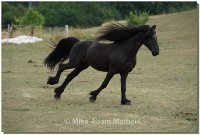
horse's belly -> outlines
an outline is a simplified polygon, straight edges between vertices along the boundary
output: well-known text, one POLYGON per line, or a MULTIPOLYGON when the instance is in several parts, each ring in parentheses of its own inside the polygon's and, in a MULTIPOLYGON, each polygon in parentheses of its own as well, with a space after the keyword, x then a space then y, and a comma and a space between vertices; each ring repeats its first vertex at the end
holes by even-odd
POLYGON ((109 70, 107 69, 109 69, 107 60, 98 59, 97 57, 91 57, 87 59, 88 64, 95 69, 101 71, 105 71, 105 72, 109 70))
POLYGON ((107 72, 108 70, 108 66, 104 65, 96 65, 92 63, 93 64, 89 64, 90 66, 99 71, 107 72))
POLYGON ((93 47, 93 51, 91 48, 91 51, 89 50, 86 57, 86 60, 89 65, 95 69, 101 71, 106 71, 104 72, 108 71, 109 68, 108 63, 108 56, 106 55, 109 55, 104 52, 106 51, 101 51, 101 48, 97 50, 96 48, 94 49, 93 47))

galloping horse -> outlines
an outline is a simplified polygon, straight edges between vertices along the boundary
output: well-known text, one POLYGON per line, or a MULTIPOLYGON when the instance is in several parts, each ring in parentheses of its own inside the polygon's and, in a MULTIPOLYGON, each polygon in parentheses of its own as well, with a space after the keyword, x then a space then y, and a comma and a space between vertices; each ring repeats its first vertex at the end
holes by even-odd
POLYGON ((153 56, 159 55, 159 47, 157 42, 156 29, 156 25, 151 26, 147 25, 135 26, 124 26, 120 24, 111 24, 101 29, 95 41, 80 41, 73 37, 71 37, 61 40, 56 47, 47 57, 44 62, 46 66, 52 69, 59 63, 59 67, 55 77, 49 77, 47 84, 53 85, 58 83, 61 75, 64 70, 69 69, 75 68, 72 72, 68 74, 63 84, 59 87, 55 88, 54 92, 55 92, 54 99, 60 99, 61 95, 66 87, 70 81, 74 78, 82 71, 86 69, 90 66, 99 71, 108 72, 104 80, 99 88, 95 90, 90 92, 90 101, 95 102, 99 93, 107 86, 109 82, 115 74, 120 74, 121 78, 121 105, 130 105, 131 101, 126 98, 126 81, 128 74, 132 71, 136 64, 136 56, 139 49, 143 44, 150 50, 153 56), (101 43, 102 40, 112 41, 112 43, 101 43), (66 64, 62 63, 65 59, 69 58, 69 62, 66 64))

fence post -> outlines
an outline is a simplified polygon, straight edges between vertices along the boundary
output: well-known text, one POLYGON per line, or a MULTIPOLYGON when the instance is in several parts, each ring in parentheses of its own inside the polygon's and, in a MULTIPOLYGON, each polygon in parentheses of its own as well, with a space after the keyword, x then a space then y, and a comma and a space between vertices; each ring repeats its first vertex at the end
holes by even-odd
POLYGON ((10 24, 8 24, 8 30, 7 30, 9 34, 10 28, 10 24))
POLYGON ((8 30, 7 39, 7 43, 8 45, 8 41, 10 37, 10 24, 8 24, 8 30))
POLYGON ((30 36, 34 36, 34 32, 35 26, 31 25, 30 29, 31 27, 31 32, 30 36))
POLYGON ((10 27, 9 31, 10 29, 9 34, 9 38, 12 38, 13 34, 13 25, 11 23, 10 27))
POLYGON ((65 25, 65 34, 67 38, 69 36, 68 33, 69 35, 68 30, 68 25, 65 25))

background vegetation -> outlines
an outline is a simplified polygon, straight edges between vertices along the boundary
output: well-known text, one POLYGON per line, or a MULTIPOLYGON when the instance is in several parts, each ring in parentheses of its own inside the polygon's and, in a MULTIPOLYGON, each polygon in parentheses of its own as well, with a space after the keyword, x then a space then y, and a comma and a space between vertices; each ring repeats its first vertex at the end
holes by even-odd
POLYGON ((42 26, 45 22, 45 20, 43 16, 38 12, 32 9, 29 9, 25 14, 20 20, 20 23, 24 25, 31 25, 42 26))
POLYGON ((63 27, 67 24, 71 26, 81 27, 85 27, 98 26, 107 21, 114 20, 123 20, 128 16, 131 11, 137 11, 143 12, 145 11, 152 15, 156 15, 166 13, 177 12, 192 9, 197 7, 197 2, 2 2, 2 24, 4 25, 17 23, 15 18, 19 18, 25 15, 25 14, 30 7, 42 14, 45 18, 45 22, 44 26, 48 26, 52 27, 55 26, 59 26, 63 27))
POLYGON ((129 12, 129 14, 126 18, 128 25, 142 25, 146 23, 148 21, 149 17, 149 13, 147 12, 142 12, 133 11, 129 12))

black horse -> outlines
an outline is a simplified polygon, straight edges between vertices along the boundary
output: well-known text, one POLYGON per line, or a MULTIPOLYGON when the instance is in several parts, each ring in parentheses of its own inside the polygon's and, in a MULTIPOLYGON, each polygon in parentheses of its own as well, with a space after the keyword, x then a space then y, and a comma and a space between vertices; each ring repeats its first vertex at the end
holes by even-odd
POLYGON ((120 24, 112 24, 107 26, 106 26, 100 31, 99 35, 96 40, 92 41, 79 41, 78 39, 71 37, 61 40, 56 47, 44 61, 45 65, 51 69, 53 69, 59 63, 59 67, 55 77, 49 77, 47 84, 53 85, 58 83, 62 72, 67 69, 75 68, 72 72, 68 74, 63 84, 59 87, 55 89, 55 93, 54 98, 59 99, 65 88, 72 79, 76 77, 79 73, 90 66, 97 70, 102 71, 107 73, 106 77, 100 87, 96 90, 90 92, 90 101, 95 103, 97 96, 108 84, 112 77, 116 74, 120 74, 121 78, 121 105, 130 105, 131 101, 126 98, 126 80, 128 75, 136 65, 136 55, 138 51, 142 44, 143 44, 151 51, 153 56, 159 55, 159 47, 157 42, 156 31, 156 25, 151 27, 148 25, 135 26, 131 26, 127 27, 120 24), (108 40, 113 42, 108 44, 98 42, 103 40, 108 40), (61 63, 68 58, 69 56, 69 62, 66 64, 61 63))

